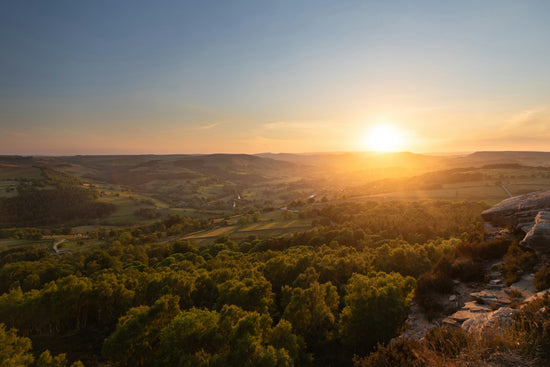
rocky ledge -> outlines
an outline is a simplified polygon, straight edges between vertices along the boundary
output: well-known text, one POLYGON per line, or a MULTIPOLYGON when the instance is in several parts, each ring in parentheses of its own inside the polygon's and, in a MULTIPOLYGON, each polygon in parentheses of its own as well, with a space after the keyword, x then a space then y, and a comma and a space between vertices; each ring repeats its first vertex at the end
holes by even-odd
POLYGON ((534 224, 523 239, 520 244, 541 253, 550 251, 550 211, 540 211, 536 216, 534 224))
POLYGON ((484 220, 498 227, 512 227, 516 230, 527 234, 520 244, 533 249, 540 253, 550 253, 550 190, 545 190, 526 194, 506 199, 485 211, 481 214, 484 220))

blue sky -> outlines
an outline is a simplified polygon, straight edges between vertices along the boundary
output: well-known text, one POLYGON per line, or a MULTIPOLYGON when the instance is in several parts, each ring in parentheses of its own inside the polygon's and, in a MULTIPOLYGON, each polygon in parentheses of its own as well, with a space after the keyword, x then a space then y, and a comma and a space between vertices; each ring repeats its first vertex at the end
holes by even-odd
POLYGON ((405 137, 402 149, 421 152, 514 149, 550 150, 550 3, 546 1, 118 1, 53 1, 16 1, 5 3, 0 14, 0 119, 0 154, 184 153, 285 151, 290 152, 368 149, 364 136, 373 124, 393 124, 405 137))

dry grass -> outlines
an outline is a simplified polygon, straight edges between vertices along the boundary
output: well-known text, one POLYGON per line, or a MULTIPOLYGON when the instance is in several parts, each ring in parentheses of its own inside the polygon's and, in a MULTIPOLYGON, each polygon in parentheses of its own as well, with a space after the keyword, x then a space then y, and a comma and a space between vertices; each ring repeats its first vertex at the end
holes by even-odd
POLYGON ((460 329, 435 328, 429 331, 421 341, 413 339, 403 338, 396 339, 386 346, 379 347, 377 351, 362 359, 355 357, 354 362, 355 367, 395 366, 434 367, 444 366, 457 367, 465 367, 484 366, 491 367, 504 366, 515 367, 524 366, 531 367, 547 366, 548 361, 541 361, 529 351, 524 344, 528 339, 526 333, 512 328, 495 328, 492 332, 480 334, 472 333, 465 333, 460 329))

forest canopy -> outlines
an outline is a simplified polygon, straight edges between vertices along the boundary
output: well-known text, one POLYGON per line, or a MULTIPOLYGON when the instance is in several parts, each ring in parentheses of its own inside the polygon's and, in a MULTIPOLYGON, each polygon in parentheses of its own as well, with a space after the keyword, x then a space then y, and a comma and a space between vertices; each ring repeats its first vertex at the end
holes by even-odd
POLYGON ((251 237, 237 242, 222 236, 214 245, 198 248, 189 240, 163 241, 168 232, 183 233, 210 226, 212 222, 174 216, 147 225, 119 230, 103 231, 93 234, 101 244, 90 249, 58 256, 32 249, 0 253, 4 265, 0 271, 0 320, 9 328, 17 328, 19 335, 33 339, 40 350, 49 349, 58 354, 64 352, 57 341, 74 334, 73 343, 91 343, 93 352, 74 352, 67 354, 71 361, 79 359, 92 366, 106 360, 114 366, 223 366, 349 365, 353 355, 367 353, 379 343, 387 342, 402 331, 417 278, 428 271, 446 254, 451 254, 465 232, 471 237, 479 233, 481 204, 467 202, 457 203, 426 201, 405 203, 377 203, 326 205, 317 210, 319 217, 329 220, 329 225, 319 224, 311 230, 281 237, 263 238, 251 237), (414 223, 406 227, 404 218, 410 218, 414 223), (376 232, 376 226, 390 230, 376 232))

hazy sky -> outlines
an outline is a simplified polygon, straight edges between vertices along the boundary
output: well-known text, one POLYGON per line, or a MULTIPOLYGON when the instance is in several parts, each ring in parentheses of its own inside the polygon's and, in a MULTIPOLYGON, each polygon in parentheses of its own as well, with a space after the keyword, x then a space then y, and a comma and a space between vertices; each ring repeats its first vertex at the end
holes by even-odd
POLYGON ((121 1, 31 1, 3 1, 0 16, 0 154, 55 154, 265 152, 296 152, 369 149, 366 135, 372 126, 383 122, 394 126, 404 138, 401 149, 417 152, 486 150, 550 150, 550 1, 463 0, 457 1, 302 1, 298 0, 208 1, 121 1))

